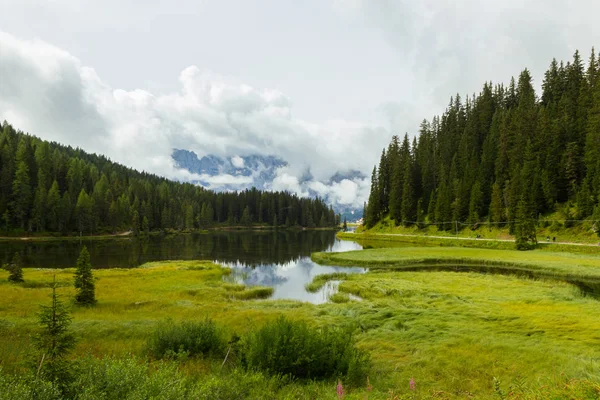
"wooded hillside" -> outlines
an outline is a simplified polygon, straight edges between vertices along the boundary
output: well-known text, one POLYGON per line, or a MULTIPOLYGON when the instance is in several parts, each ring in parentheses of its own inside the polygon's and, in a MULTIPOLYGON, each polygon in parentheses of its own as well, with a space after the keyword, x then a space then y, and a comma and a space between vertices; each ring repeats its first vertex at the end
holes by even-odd
POLYGON ((473 225, 484 221, 500 226, 508 225, 512 234, 523 224, 536 222, 540 215, 561 209, 568 220, 582 220, 594 215, 594 219, 600 220, 600 69, 600 61, 593 49, 586 66, 576 51, 571 62, 564 63, 553 60, 543 79, 541 97, 536 96, 532 77, 527 69, 523 70, 516 81, 512 79, 508 85, 485 83, 481 92, 463 99, 458 95, 452 98, 444 114, 422 122, 418 136, 411 141, 407 134, 403 140, 396 136, 382 154, 379 166, 373 169, 369 203, 365 206, 367 227, 371 227, 388 214, 398 225, 435 224, 442 230, 455 229, 455 222, 473 225))
POLYGON ((301 198, 287 192, 265 192, 252 189, 237 193, 217 193, 192 184, 176 182, 154 175, 137 171, 111 161, 106 157, 88 153, 16 131, 10 124, 4 121, 0 135, 0 231, 11 234, 29 232, 91 233, 100 231, 111 232, 130 229, 135 232, 165 229, 203 229, 218 225, 244 225, 259 224, 283 226, 324 227, 333 226, 339 222, 333 210, 320 199, 301 198))

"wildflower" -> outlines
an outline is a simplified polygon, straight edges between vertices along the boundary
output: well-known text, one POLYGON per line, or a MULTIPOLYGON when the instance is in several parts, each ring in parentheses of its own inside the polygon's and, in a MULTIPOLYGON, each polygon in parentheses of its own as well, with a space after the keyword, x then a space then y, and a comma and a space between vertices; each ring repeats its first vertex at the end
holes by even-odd
POLYGON ((413 377, 412 376, 409 383, 410 387, 411 388, 409 389, 414 391, 416 389, 416 385, 415 381, 413 377))
POLYGON ((337 389, 337 394, 339 399, 342 399, 344 394, 344 391, 343 386, 340 380, 338 380, 337 389))
POLYGON ((373 387, 370 383, 369 377, 367 375, 367 388, 366 386, 367 391, 372 391, 373 387))

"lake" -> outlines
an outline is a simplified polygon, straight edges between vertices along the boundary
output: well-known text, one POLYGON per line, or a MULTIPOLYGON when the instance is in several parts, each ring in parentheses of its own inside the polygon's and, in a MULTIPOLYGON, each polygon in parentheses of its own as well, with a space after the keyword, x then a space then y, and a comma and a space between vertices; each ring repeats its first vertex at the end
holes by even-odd
POLYGON ((147 262, 169 260, 211 260, 232 268, 233 272, 228 279, 249 285, 271 286, 275 289, 271 299, 292 299, 317 303, 327 302, 329 296, 337 291, 337 282, 330 282, 318 293, 308 293, 303 286, 312 281, 313 277, 320 274, 335 272, 362 273, 366 269, 318 265, 310 260, 312 252, 361 250, 362 246, 357 243, 337 240, 334 231, 216 231, 204 234, 191 234, 152 236, 142 240, 127 238, 110 240, 54 241, 22 241, 0 242, 0 260, 4 263, 9 262, 16 251, 21 253, 24 267, 47 268, 65 268, 74 267, 82 245, 87 245, 94 268, 134 268, 147 262))

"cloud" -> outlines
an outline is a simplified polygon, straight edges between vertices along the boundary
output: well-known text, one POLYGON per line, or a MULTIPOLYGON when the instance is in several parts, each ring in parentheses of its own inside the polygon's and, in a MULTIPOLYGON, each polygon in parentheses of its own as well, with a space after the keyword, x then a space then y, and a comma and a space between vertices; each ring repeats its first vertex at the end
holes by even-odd
MULTIPOLYGON (((285 94, 273 89, 259 89, 195 66, 186 67, 179 75, 180 90, 164 94, 154 94, 144 89, 126 90, 109 87, 92 68, 82 65, 80 60, 61 49, 39 40, 24 40, 0 32, 0 74, 3 89, 0 93, 0 119, 6 119, 19 128, 41 137, 106 155, 117 161, 136 168, 172 178, 206 182, 211 188, 251 183, 251 177, 224 175, 216 177, 198 176, 176 168, 170 154, 173 148, 193 150, 200 156, 212 154, 230 159, 233 165, 241 169, 245 164, 241 156, 256 154, 277 156, 288 162, 289 166, 279 172, 272 186, 272 190, 286 190, 308 196, 308 188, 300 183, 299 178, 309 170, 315 180, 325 182, 338 171, 353 169, 368 171, 376 160, 380 148, 389 141, 390 136, 384 128, 355 121, 335 120, 313 123, 292 117, 292 102, 285 94)), ((349 199, 349 193, 360 195, 360 191, 345 187, 342 195, 341 189, 330 189, 340 201, 362 203, 363 199, 349 199)))
POLYGON ((240 157, 236 155, 237 156, 232 157, 231 160, 232 165, 237 168, 243 168, 245 163, 243 158, 240 157))
POLYGON ((402 59, 406 75, 402 81, 409 95, 412 111, 407 116, 387 104, 382 104, 382 112, 389 118, 392 128, 415 134, 420 120, 442 113, 451 96, 457 93, 462 95, 478 93, 485 82, 508 83, 512 75, 516 77, 525 67, 531 71, 540 91, 543 74, 553 58, 569 60, 577 48, 586 56, 600 38, 600 26, 597 22, 600 6, 596 0, 583 0, 575 2, 567 0, 536 0, 525 2, 521 0, 485 1, 471 0, 427 0, 418 2, 407 0, 334 0, 334 9, 345 18, 364 22, 379 34, 402 59))

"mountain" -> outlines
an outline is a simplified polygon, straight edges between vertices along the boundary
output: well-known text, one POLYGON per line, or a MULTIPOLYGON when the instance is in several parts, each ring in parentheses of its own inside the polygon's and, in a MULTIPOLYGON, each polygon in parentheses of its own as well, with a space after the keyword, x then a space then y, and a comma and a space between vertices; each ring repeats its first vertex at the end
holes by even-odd
MULTIPOLYGON (((259 155, 237 156, 227 158, 209 154, 199 158, 195 152, 183 149, 173 149, 172 157, 177 167, 201 176, 201 178, 191 181, 217 191, 239 191, 255 187, 260 190, 271 190, 273 180, 276 178, 278 169, 289 166, 288 162, 278 157, 271 155, 265 156, 259 155), (211 184, 212 178, 228 176, 230 183, 220 183, 216 185, 211 184), (234 179, 244 177, 248 179, 234 179)), ((348 221, 355 221, 362 217, 363 209, 345 205, 338 204, 328 195, 320 195, 327 204, 332 205, 336 213, 341 214, 342 218, 346 217, 348 221)), ((338 184, 344 180, 365 180, 365 175, 356 169, 346 171, 338 171, 324 184, 329 185, 338 184)), ((309 187, 314 178, 308 169, 299 179, 299 184, 312 198, 316 198, 320 194, 309 187)))
MULTIPOLYGON (((213 155, 207 155, 200 158, 194 152, 181 149, 174 149, 172 155, 177 167, 188 171, 194 174, 203 175, 209 177, 213 177, 223 175, 229 175, 235 177, 247 177, 252 179, 243 180, 239 183, 232 183, 223 185, 218 190, 241 190, 255 187, 258 189, 268 189, 273 180, 276 176, 276 170, 282 167, 289 166, 287 162, 275 156, 268 156, 254 155, 228 158, 224 158, 213 155)), ((193 182, 205 186, 209 186, 209 182, 201 179, 193 182)))

